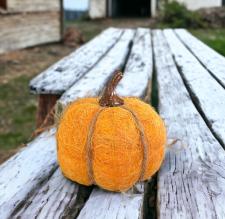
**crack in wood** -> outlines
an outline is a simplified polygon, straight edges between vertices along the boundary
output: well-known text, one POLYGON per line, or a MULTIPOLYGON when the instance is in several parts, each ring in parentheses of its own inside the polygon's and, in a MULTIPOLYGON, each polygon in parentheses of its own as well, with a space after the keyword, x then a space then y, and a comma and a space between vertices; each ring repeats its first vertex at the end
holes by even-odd
POLYGON ((25 198, 18 203, 16 204, 15 208, 11 214, 9 218, 13 218, 22 208, 24 212, 29 206, 32 202, 32 201, 27 202, 30 198, 31 197, 35 195, 39 189, 41 187, 48 182, 48 181, 54 173, 55 172, 57 168, 53 168, 53 170, 52 168, 50 172, 49 170, 49 175, 45 178, 44 178, 37 184, 35 188, 34 188, 29 192, 25 198))

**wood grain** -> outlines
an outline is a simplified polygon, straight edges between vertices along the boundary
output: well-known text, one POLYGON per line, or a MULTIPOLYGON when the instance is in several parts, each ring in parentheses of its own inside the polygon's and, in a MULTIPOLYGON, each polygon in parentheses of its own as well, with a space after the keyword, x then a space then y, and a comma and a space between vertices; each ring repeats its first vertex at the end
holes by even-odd
POLYGON ((16 208, 23 204, 26 199, 33 190, 40 186, 43 182, 47 180, 49 176, 53 173, 57 166, 56 161, 56 144, 54 135, 55 129, 47 131, 38 137, 30 143, 21 151, 15 155, 3 164, 0 167, 0 211, 1 219, 10 218, 10 216, 16 208))
POLYGON ((120 38, 123 32, 121 29, 109 28, 89 42, 58 62, 36 77, 30 82, 30 92, 38 94, 61 94, 70 88, 74 84, 82 77, 86 74, 101 60, 120 38))
POLYGON ((158 87, 159 91, 159 108, 160 114, 165 121, 167 127, 168 139, 181 139, 181 141, 168 148, 165 159, 158 176, 158 217, 162 219, 177 218, 217 218, 221 219, 225 217, 225 210, 223 204, 225 201, 225 153, 222 147, 214 137, 193 104, 175 64, 170 48, 162 31, 158 30, 153 32, 153 44, 158 87))
POLYGON ((211 48, 195 37, 190 33, 186 30, 182 29, 176 29, 175 32, 188 49, 189 49, 204 66, 221 84, 225 89, 225 73, 224 75, 225 69, 225 57, 221 55, 211 48))
POLYGON ((0 15, 0 54, 6 52, 13 50, 24 48, 40 44, 48 43, 53 42, 57 42, 61 40, 60 27, 60 12, 43 12, 41 13, 14 14, 8 15, 0 15))
POLYGON ((123 193, 125 194, 118 193, 108 192, 101 189, 94 189, 91 195, 86 204, 80 213, 78 217, 78 219, 88 219, 92 218, 105 219, 111 218, 109 219, 130 219, 141 218, 141 208, 143 200, 143 194, 129 194, 123 193))
POLYGON ((168 42, 177 65, 181 74, 187 86, 195 104, 203 116, 212 131, 220 142, 225 148, 225 90, 211 75, 199 62, 188 50, 177 37, 173 31, 168 29, 163 31, 168 42))
POLYGON ((11 216, 13 218, 35 218, 39 219, 44 218, 48 219, 53 218, 51 219, 67 217, 70 211, 75 212, 77 209, 72 209, 74 206, 76 201, 78 190, 78 185, 75 183, 68 180, 64 177, 58 168, 51 177, 45 183, 35 190, 31 196, 27 198, 23 207, 13 212, 11 216))

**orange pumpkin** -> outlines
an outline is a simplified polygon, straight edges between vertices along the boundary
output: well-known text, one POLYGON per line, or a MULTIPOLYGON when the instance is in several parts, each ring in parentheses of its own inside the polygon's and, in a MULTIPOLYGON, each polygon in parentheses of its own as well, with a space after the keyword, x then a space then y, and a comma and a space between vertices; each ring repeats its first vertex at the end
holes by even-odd
POLYGON ((107 86, 103 95, 101 98, 85 98, 77 100, 69 105, 63 114, 58 127, 57 134, 58 160, 63 174, 68 178, 81 184, 88 185, 95 184, 105 189, 112 191, 125 191, 132 187, 136 182, 148 179, 159 169, 164 157, 164 151, 166 140, 166 131, 163 121, 151 106, 136 98, 128 97, 122 99, 116 95, 114 91, 116 86, 122 77, 122 73, 118 71, 107 86))

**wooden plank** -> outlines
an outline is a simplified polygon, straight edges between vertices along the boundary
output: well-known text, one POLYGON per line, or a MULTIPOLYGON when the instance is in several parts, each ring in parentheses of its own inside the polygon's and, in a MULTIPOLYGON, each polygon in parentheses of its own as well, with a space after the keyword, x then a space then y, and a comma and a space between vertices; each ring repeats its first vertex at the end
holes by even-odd
POLYGON ((11 213, 18 207, 23 204, 29 194, 30 193, 50 176, 57 167, 56 162, 56 144, 54 134, 55 130, 53 129, 42 134, 29 144, 20 152, 15 155, 3 164, 0 167, 0 211, 1 219, 10 218, 11 213))
MULTIPOLYGON (((136 189, 130 191, 127 193, 113 193, 109 192, 96 188, 92 193, 90 197, 81 212, 78 218, 80 219, 99 218, 99 219, 108 218, 116 219, 117 218, 121 219, 125 218, 130 219, 137 219, 142 217, 142 207, 144 195, 144 190, 142 186, 138 191, 138 193, 136 189)), ((150 31, 146 29, 139 28, 137 31, 131 53, 126 66, 124 74, 124 77, 119 84, 117 91, 119 95, 128 96, 144 97, 146 94, 146 89, 147 89, 149 80, 151 80, 153 70, 152 55, 151 40, 150 31)))
POLYGON ((120 39, 115 45, 97 65, 85 76, 68 90, 63 94, 58 103, 62 105, 66 105, 70 102, 78 98, 81 98, 87 96, 97 96, 103 89, 105 84, 110 77, 116 69, 122 68, 125 63, 129 50, 129 46, 134 35, 134 31, 130 29, 126 29, 120 39))
MULTIPOLYGON (((42 163, 42 168, 44 164, 48 170, 48 175, 43 175, 40 167, 39 166, 35 172, 31 167, 32 173, 28 172, 21 183, 20 178, 17 179, 16 187, 14 193, 19 197, 21 201, 13 207, 13 205, 19 200, 11 196, 6 199, 3 195, 1 201, 6 204, 0 204, 0 208, 3 211, 6 206, 9 208, 3 215, 0 210, 1 219, 9 217, 18 217, 25 218, 30 217, 35 215, 38 218, 60 218, 67 215, 69 211, 69 213, 74 213, 77 209, 74 210, 69 207, 74 206, 75 202, 75 198, 77 194, 77 185, 64 178, 58 168, 55 173, 51 175, 55 170, 56 166, 56 147, 55 138, 51 137, 54 139, 54 143, 49 143, 47 139, 43 139, 46 143, 45 147, 40 147, 40 145, 36 145, 36 150, 42 150, 42 153, 50 148, 54 147, 54 155, 53 153, 51 159, 54 164, 54 168, 50 167, 48 164, 49 155, 43 155, 41 159, 42 163), (40 182, 44 182, 43 184, 39 184, 33 180, 34 176, 32 174, 40 180, 40 182), (31 179, 28 186, 23 181, 31 179), (61 185, 60 189, 56 191, 57 185, 61 185), (22 191, 21 187, 26 186, 27 189, 23 190, 22 191), (72 193, 73 193, 74 198, 70 198, 72 193), (58 198, 59 202, 55 200, 58 198), (50 184, 52 188, 50 190, 50 184)), ((134 35, 134 30, 126 30, 121 39, 117 44, 119 46, 116 54, 121 58, 123 57, 123 56, 119 55, 120 53, 124 54, 123 61, 124 62, 129 49, 129 44, 132 39, 134 35)), ((29 165, 35 161, 27 159, 21 168, 15 167, 17 171, 26 172, 29 165)), ((97 83, 94 91, 96 96, 98 94, 103 85, 97 83)), ((13 178, 8 168, 11 168, 5 163, 5 170, 8 170, 8 178, 13 178)), ((111 67, 105 64, 105 72, 111 72, 111 67)), ((40 159, 37 152, 32 152, 34 157, 35 156, 40 159)), ((6 192, 11 188, 4 184, 6 192)), ((104 59, 108 60, 109 53, 104 59)), ((93 80, 89 80, 89 84, 93 83, 93 80)), ((0 187, 0 192, 4 188, 0 187)), ((74 96, 72 97, 75 99, 78 97, 74 96)), ((31 152, 27 152, 27 156, 31 152)), ((87 87, 83 89, 89 89, 87 87)), ((38 143, 42 145, 44 143, 38 143)), ((4 182, 4 178, 1 180, 4 182)), ((87 80, 83 78, 82 80, 87 80)), ((122 59, 120 60, 122 63, 122 59)), ((13 163, 15 166, 17 165, 13 163)), ((104 63, 107 64, 108 62, 104 63)))
POLYGON ((25 204, 20 210, 12 212, 11 218, 44 218, 48 219, 53 218, 51 219, 60 218, 66 218, 72 209, 72 212, 76 212, 75 208, 73 209, 76 201, 78 190, 78 185, 68 180, 64 177, 59 169, 57 169, 47 182, 45 182, 41 187, 34 191, 32 195, 26 199, 25 204))
POLYGON ((123 32, 121 29, 109 28, 89 42, 58 62, 36 77, 30 82, 30 90, 32 93, 45 94, 61 94, 71 87, 75 83, 95 66, 106 54, 114 45, 120 38, 123 32))
POLYGON ((27 0, 7 0, 7 10, 11 12, 22 12, 47 11, 60 11, 60 0, 47 1, 45 0, 31 0, 33 1, 27 0))
POLYGON ((159 93, 159 108, 160 114, 165 121, 167 127, 168 139, 181 139, 182 143, 178 142, 172 146, 168 148, 164 162, 158 175, 158 215, 160 219, 177 218, 217 218, 221 219, 225 217, 225 210, 223 204, 225 201, 225 153, 221 146, 215 138, 194 106, 186 89, 173 59, 172 54, 162 31, 158 30, 153 32, 153 40, 155 63, 159 93))
POLYGON ((200 111, 206 121, 221 144, 225 147, 225 90, 209 73, 198 61, 188 50, 177 37, 172 30, 165 30, 164 32, 167 40, 170 46, 172 52, 174 56, 176 63, 185 82, 189 88, 189 92, 190 92, 197 107, 200 111))
POLYGON ((122 80, 119 84, 117 88, 117 92, 122 96, 131 96, 142 97, 146 95, 146 90, 139 88, 146 88, 148 87, 148 83, 151 82, 152 78, 152 74, 153 62, 151 44, 150 30, 149 30, 142 28, 138 28, 136 36, 134 40, 132 50, 126 66, 124 76, 122 80))
POLYGON ((60 41, 61 37, 60 30, 60 12, 43 12, 41 13, 36 13, 5 15, 0 15, 0 54, 6 52, 13 50, 24 48, 40 44, 60 41))
POLYGON ((225 57, 221 55, 198 39, 188 32, 187 30, 183 29, 179 29, 175 30, 175 32, 179 37, 185 45, 197 58, 204 66, 221 84, 225 89, 225 73, 224 75, 225 69, 225 57))
POLYGON ((42 94, 38 96, 38 107, 36 115, 36 128, 39 128, 43 123, 46 117, 51 111, 55 105, 57 101, 60 97, 60 95, 56 95, 50 94, 51 95, 46 94, 42 94))
POLYGON ((143 194, 124 194, 118 193, 108 192, 104 190, 95 188, 97 189, 94 189, 91 195, 78 217, 78 219, 88 219, 92 218, 105 219, 109 218, 112 219, 130 219, 141 218, 141 208, 143 200, 143 194))

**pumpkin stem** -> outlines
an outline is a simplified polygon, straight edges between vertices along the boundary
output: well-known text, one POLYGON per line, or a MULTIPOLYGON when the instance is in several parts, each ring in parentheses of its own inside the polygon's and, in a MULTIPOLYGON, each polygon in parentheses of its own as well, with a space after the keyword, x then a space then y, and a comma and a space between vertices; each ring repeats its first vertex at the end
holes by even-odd
POLYGON ((111 107, 120 106, 124 104, 124 100, 120 98, 120 97, 116 95, 115 90, 116 87, 121 79, 122 79, 123 75, 121 71, 117 70, 118 71, 115 71, 114 75, 110 81, 108 83, 104 91, 102 96, 99 101, 100 106, 105 107, 111 107))

